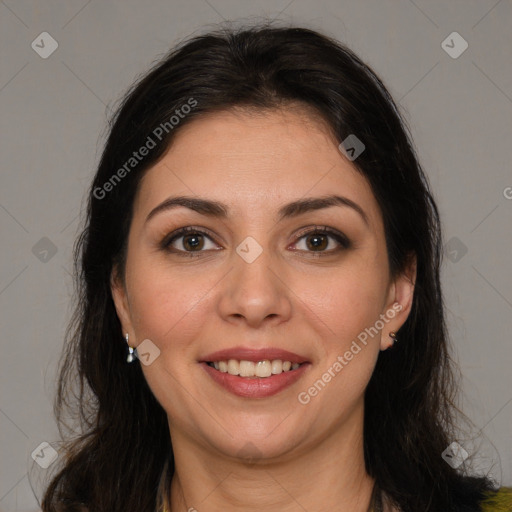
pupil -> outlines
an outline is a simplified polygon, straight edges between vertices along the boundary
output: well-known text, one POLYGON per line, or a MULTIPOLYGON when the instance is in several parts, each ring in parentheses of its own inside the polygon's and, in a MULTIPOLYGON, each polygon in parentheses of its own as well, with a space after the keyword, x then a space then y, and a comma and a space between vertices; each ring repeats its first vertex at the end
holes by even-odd
POLYGON ((313 240, 312 247, 318 249, 325 249, 325 236, 323 235, 312 235, 309 239, 310 241, 313 240))
POLYGON ((202 235, 198 235, 197 234, 193 235, 189 235, 184 238, 184 243, 185 247, 194 249, 199 248, 197 247, 202 248, 202 244, 200 239, 202 235), (195 242, 190 243, 191 238, 193 241, 195 238, 195 242))
POLYGON ((326 237, 323 235, 311 235, 311 238, 310 236, 309 241, 313 240, 316 242, 313 242, 312 247, 315 248, 325 248, 325 241, 326 237), (320 243, 319 241, 320 239, 320 243))

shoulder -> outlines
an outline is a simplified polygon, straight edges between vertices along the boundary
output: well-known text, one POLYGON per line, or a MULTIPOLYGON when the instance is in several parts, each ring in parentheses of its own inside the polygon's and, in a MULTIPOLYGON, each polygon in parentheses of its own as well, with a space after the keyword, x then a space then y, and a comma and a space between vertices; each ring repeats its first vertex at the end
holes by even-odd
POLYGON ((484 498, 480 501, 481 512, 512 512, 512 487, 502 487, 495 491, 488 491, 484 493, 484 498))

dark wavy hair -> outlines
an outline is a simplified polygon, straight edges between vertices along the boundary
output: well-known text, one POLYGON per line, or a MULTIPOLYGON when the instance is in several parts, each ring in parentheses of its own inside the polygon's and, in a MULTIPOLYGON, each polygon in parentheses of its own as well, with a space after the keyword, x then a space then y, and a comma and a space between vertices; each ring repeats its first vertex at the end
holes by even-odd
POLYGON ((411 132, 379 77, 348 48, 332 38, 301 27, 276 27, 268 23, 235 29, 223 27, 181 42, 130 87, 110 121, 108 137, 88 197, 86 224, 75 246, 76 309, 66 335, 54 408, 62 439, 63 462, 46 487, 42 505, 43 512, 86 510, 97 512, 154 512, 163 504, 175 468, 166 414, 150 390, 139 364, 126 364, 126 345, 111 295, 110 280, 114 268, 123 273, 134 200, 142 175, 164 155, 176 133, 193 120, 205 114, 236 108, 264 111, 301 105, 324 120, 339 143, 353 133, 366 145, 363 153, 353 163, 370 184, 382 212, 391 274, 395 276, 404 270, 413 254, 417 259, 417 274, 411 313, 398 334, 400 342, 393 350, 381 352, 365 393, 364 452, 366 469, 384 492, 402 511, 476 511, 485 491, 495 490, 495 483, 486 476, 471 475, 463 464, 457 471, 444 461, 441 454, 456 437, 457 387, 454 371, 458 369, 450 355, 440 280, 442 237, 438 210, 412 144, 411 132), (136 166, 124 173, 117 172, 161 126, 161 140, 136 166), (196 102, 175 126, 168 121, 192 101, 196 102), (65 412, 75 421, 72 427, 65 420, 65 412))

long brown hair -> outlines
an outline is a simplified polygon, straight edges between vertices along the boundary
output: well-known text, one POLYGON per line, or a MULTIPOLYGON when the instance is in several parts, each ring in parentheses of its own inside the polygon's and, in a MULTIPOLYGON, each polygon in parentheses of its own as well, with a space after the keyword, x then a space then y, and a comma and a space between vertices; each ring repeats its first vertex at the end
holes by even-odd
POLYGON ((325 35, 300 27, 275 28, 269 24, 239 29, 220 29, 183 42, 164 57, 128 91, 113 118, 104 150, 89 193, 85 226, 75 248, 77 299, 75 315, 69 328, 61 363, 55 410, 64 440, 62 465, 47 487, 42 505, 44 512, 80 510, 80 505, 93 512, 153 512, 161 505, 159 488, 168 492, 174 469, 172 449, 166 414, 149 389, 139 364, 126 364, 126 346, 108 285, 114 264, 123 268, 135 194, 143 173, 158 161, 181 128, 202 114, 243 106, 270 110, 290 103, 307 105, 325 120, 340 142, 353 133, 365 143, 365 150, 354 163, 369 182, 382 211, 391 272, 394 276, 403 271, 411 252, 416 255, 418 265, 412 311, 398 334, 400 342, 393 350, 381 353, 365 394, 364 453, 367 472, 376 479, 378 485, 403 511, 477 510, 483 491, 494 488, 490 479, 462 474, 464 466, 455 471, 440 455, 455 438, 455 382, 449 350, 440 277, 442 238, 438 211, 414 149, 407 126, 381 79, 348 48, 325 35), (126 163, 151 135, 156 145, 143 160, 127 170, 126 163), (169 120, 182 105, 190 104, 195 103, 174 127, 169 120), (65 429, 65 413, 75 419, 77 429, 65 429), (157 138, 154 130, 163 125, 166 129, 157 138))

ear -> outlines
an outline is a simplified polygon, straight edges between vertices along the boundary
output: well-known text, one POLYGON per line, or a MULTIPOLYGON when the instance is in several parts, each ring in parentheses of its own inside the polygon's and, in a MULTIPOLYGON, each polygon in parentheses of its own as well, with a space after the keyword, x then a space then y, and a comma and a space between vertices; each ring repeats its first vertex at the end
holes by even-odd
MULTIPOLYGON (((415 254, 411 253, 408 258, 408 260, 403 272, 396 277, 391 284, 388 294, 386 308, 383 312, 387 321, 381 332, 381 350, 385 350, 389 348, 393 345, 393 341, 389 334, 391 332, 396 332, 400 329, 407 319, 412 307, 415 284, 417 273, 417 258, 415 254)), ((399 340, 400 335, 396 334, 399 340)))
MULTIPOLYGON (((131 319, 130 308, 125 284, 119 273, 118 267, 114 265, 110 279, 110 288, 116 311, 122 327, 123 337, 127 332, 132 340, 133 340, 135 336, 131 319)), ((133 342, 129 344, 133 347, 133 342)))

